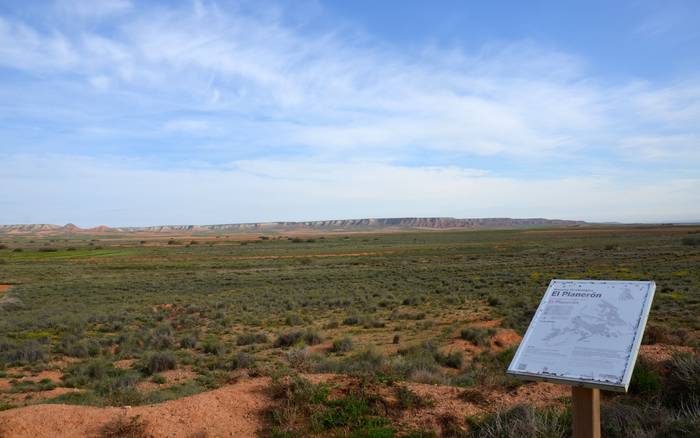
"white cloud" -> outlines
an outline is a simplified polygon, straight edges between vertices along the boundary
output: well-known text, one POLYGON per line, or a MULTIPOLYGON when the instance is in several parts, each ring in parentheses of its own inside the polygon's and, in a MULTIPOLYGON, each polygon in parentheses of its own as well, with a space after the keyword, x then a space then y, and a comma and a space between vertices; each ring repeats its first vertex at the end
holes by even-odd
POLYGON ((448 167, 417 168, 364 162, 334 163, 295 161, 276 162, 251 160, 237 163, 231 170, 202 169, 196 170, 178 169, 156 170, 134 161, 110 162, 72 156, 53 156, 42 157, 22 156, 2 157, 9 171, 0 175, 0 185, 14 189, 0 201, 0 223, 7 223, 18 217, 59 223, 74 221, 86 226, 104 223, 112 225, 140 225, 162 223, 217 223, 334 218, 421 216, 488 217, 545 217, 579 219, 598 221, 662 221, 697 220, 700 216, 700 178, 681 178, 659 181, 646 178, 629 180, 624 177, 567 177, 527 179, 494 176, 477 171, 448 167), (3 207, 13 205, 13 212, 3 207))
MULTIPOLYGON (((29 71, 65 73, 71 78, 80 77, 100 91, 112 86, 152 101, 164 111, 184 106, 220 114, 221 133, 247 123, 249 117, 264 116, 269 127, 285 129, 285 139, 318 152, 414 148, 466 154, 523 157, 562 157, 605 145, 614 154, 628 154, 630 142, 637 137, 659 135, 659 126, 672 127, 677 138, 696 139, 699 129, 696 122, 700 117, 700 81, 692 79, 662 86, 637 81, 626 84, 604 84, 586 75, 585 62, 577 56, 541 48, 531 41, 487 46, 473 55, 457 49, 432 49, 408 54, 336 31, 304 33, 282 21, 277 14, 247 15, 197 3, 193 9, 145 10, 122 22, 117 20, 114 36, 100 35, 89 29, 40 32, 20 22, 0 21, 0 51, 4 64, 29 71)), ((101 11, 130 9, 127 2, 107 2, 94 5, 101 11)), ((696 142, 673 148, 675 152, 697 148, 696 142)))

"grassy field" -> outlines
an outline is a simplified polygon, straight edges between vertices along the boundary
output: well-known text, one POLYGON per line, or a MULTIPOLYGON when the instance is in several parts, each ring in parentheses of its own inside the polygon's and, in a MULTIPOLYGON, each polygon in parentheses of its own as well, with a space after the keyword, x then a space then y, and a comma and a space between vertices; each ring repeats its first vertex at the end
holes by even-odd
MULTIPOLYGON (((191 236, 0 236, 0 284, 12 286, 0 296, 0 378, 13 380, 6 394, 37 394, 57 386, 81 389, 47 399, 52 402, 104 405, 143 404, 175 398, 224 385, 240 372, 275 376, 314 372, 331 372, 353 375, 388 385, 400 380, 472 388, 494 387, 507 391, 522 385, 502 373, 514 350, 506 334, 523 333, 551 278, 656 280, 657 290, 644 342, 689 347, 697 352, 700 329, 700 227, 663 227, 618 227, 503 231, 417 232, 294 235, 191 236), (59 382, 22 383, 21 375, 56 369, 63 375, 59 382), (167 384, 163 374, 175 368, 190 373, 176 384, 167 384), (471 355, 453 347, 459 342, 474 345, 471 355)), ((360 409, 352 423, 314 422, 314 410, 300 416, 306 421, 284 422, 284 415, 271 416, 269 434, 282 436, 323 431, 356 436, 395 436, 397 429, 374 412, 371 403, 359 396, 342 406, 316 391, 324 391, 299 377, 294 391, 285 391, 286 397, 296 394, 322 412, 360 409)), ((648 369, 654 407, 700 427, 700 409, 684 398, 685 413, 664 392, 673 374, 648 369)), ((485 433, 512 417, 566 427, 566 404, 553 420, 540 411, 524 411, 471 420, 471 433, 485 433)), ((0 410, 39 400, 14 397, 0 398, 0 410)), ((652 404, 640 404, 633 395, 609 401, 651 410, 652 404)), ((689 355, 687 367, 698 366, 697 356, 689 355)))

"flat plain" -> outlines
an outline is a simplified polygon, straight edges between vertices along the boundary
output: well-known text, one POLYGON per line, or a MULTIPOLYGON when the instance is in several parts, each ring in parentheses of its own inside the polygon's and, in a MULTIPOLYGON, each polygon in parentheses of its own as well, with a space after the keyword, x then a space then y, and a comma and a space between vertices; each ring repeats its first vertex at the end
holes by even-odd
MULTIPOLYGON (((0 435, 21 436, 16 420, 46 406, 22 407, 37 404, 112 406, 166 407, 173 403, 204 403, 207 395, 258 383, 266 388, 254 413, 253 429, 266 436, 507 436, 539 430, 539 436, 568 436, 570 420, 567 389, 557 385, 521 382, 504 375, 506 367, 551 278, 657 281, 657 290, 632 388, 629 395, 606 395, 603 409, 605 436, 690 436, 700 429, 700 362, 697 355, 700 335, 700 226, 590 226, 564 228, 488 231, 431 231, 277 234, 45 234, 0 236, 0 410, 0 435)), ((89 426, 105 437, 119 429, 156 435, 167 429, 158 416, 109 414, 105 407, 89 426)), ((169 432, 183 436, 219 436, 223 429, 193 422, 194 426, 169 432)))

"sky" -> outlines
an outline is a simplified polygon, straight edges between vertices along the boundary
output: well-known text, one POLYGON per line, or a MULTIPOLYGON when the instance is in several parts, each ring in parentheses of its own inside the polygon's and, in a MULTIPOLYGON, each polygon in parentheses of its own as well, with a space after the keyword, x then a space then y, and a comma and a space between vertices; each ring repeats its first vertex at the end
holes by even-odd
POLYGON ((310 220, 376 217, 540 217, 594 221, 655 222, 700 221, 700 25, 699 1, 429 1, 387 0, 203 1, 0 1, 0 224, 27 223, 128 226, 310 220))

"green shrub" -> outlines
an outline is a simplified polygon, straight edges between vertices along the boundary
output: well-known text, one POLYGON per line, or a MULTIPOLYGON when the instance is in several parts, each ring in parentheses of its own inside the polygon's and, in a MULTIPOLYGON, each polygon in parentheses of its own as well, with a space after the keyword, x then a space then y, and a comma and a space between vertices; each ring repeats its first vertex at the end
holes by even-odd
POLYGON ((700 246, 700 238, 698 237, 686 237, 682 238, 681 243, 686 246, 700 246))
POLYGON ((629 392, 632 394, 637 394, 649 398, 659 396, 662 388, 661 377, 652 364, 643 359, 639 359, 635 367, 631 378, 629 392))
POLYGON ((175 369, 177 362, 175 356, 172 352, 165 352, 156 352, 148 353, 139 361, 138 368, 145 374, 149 375, 162 372, 163 371, 175 369))
POLYGON ((151 380, 152 382, 161 385, 159 384, 163 384, 167 383, 167 379, 163 376, 159 374, 156 374, 152 376, 151 380))
POLYGON ((460 331, 460 338, 469 342, 475 345, 484 347, 489 345, 489 338, 495 334, 495 329, 489 329, 469 327, 470 328, 465 328, 460 331))
POLYGON ((351 351, 353 347, 353 343, 351 337, 345 337, 338 339, 334 340, 332 344, 331 351, 336 352, 347 352, 351 351))
POLYGON ((296 314, 290 314, 285 317, 285 324, 290 326, 294 326, 303 324, 304 322, 303 318, 300 315, 296 314))
POLYGON ((275 341, 274 344, 275 347, 288 347, 293 345, 300 341, 304 335, 304 333, 300 331, 291 331, 293 332, 288 332, 280 334, 275 341))
POLYGON ((553 410, 538 410, 531 406, 518 405, 508 410, 488 415, 481 420, 472 422, 472 435, 476 437, 495 438, 528 437, 555 438, 559 437, 565 438, 570 436, 571 424, 570 414, 566 412, 560 412, 553 410))
POLYGON ((304 342, 308 345, 316 345, 321 343, 322 342, 322 338, 320 334, 317 330, 311 329, 307 329, 303 336, 304 342))
POLYGON ((44 346, 35 340, 31 340, 17 344, 0 342, 0 364, 18 365, 33 364, 39 362, 43 362, 46 358, 46 352, 44 346))
POLYGON ((433 401, 430 399, 419 395, 406 386, 397 386, 394 392, 397 399, 397 404, 400 409, 419 409, 432 405, 433 401))
POLYGON ((435 358, 438 363, 443 366, 456 369, 461 369, 463 364, 463 354, 459 351, 456 351, 445 354, 446 353, 436 352, 435 354, 435 358))
POLYGON ((231 369, 236 370, 234 369, 252 368, 255 363, 255 357, 247 353, 243 352, 237 352, 233 357, 231 361, 231 369))
POLYGON ((140 381, 139 373, 132 370, 127 370, 116 368, 110 363, 102 359, 93 359, 88 361, 72 365, 67 369, 63 378, 65 386, 92 389, 101 399, 105 403, 109 405, 135 405, 140 403, 143 399, 134 386, 140 381))
POLYGON ((223 345, 219 339, 212 335, 208 335, 205 339, 202 344, 202 349, 205 353, 214 355, 218 355, 223 353, 224 349, 223 345))
POLYGON ((187 334, 180 339, 180 347, 184 349, 191 349, 196 348, 197 344, 198 338, 196 334, 190 333, 191 334, 187 334))
POLYGON ((148 344, 151 348, 160 350, 164 350, 173 348, 174 344, 173 331, 172 327, 168 325, 162 325, 153 330, 149 339, 148 344))
POLYGON ((664 403, 673 407, 678 407, 687 406, 700 403, 700 355, 682 354, 675 354, 667 365, 669 370, 664 387, 664 403))
POLYGON ((238 336, 236 341, 238 346, 242 346, 254 344, 264 343, 268 342, 268 337, 263 333, 245 333, 238 336))

